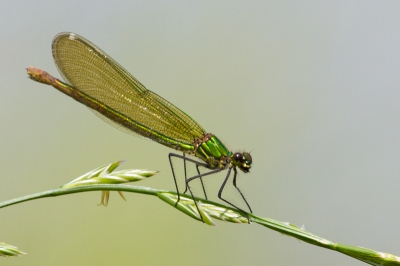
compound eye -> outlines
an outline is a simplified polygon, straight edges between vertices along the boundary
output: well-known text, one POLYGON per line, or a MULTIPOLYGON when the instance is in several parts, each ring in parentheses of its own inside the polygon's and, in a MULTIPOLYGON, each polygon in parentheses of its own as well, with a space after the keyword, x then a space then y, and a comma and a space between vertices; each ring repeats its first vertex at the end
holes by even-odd
POLYGON ((244 158, 242 154, 240 153, 235 153, 234 156, 234 160, 237 162, 242 163, 244 162, 244 158))
POLYGON ((251 163, 252 165, 252 158, 250 154, 251 153, 244 152, 243 155, 244 159, 246 162, 246 163, 250 165, 251 163))

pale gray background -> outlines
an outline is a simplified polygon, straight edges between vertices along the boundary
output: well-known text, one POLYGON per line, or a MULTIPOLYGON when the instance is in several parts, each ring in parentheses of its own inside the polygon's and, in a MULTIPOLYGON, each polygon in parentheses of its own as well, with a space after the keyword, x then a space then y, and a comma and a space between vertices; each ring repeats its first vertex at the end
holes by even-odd
MULTIPOLYGON (((399 161, 400 157, 400 1, 359 1, 111 1, 101 4, 96 1, 2 1, 0 8, 0 123, 0 201, 57 187, 98 166, 121 159, 127 160, 122 168, 147 168, 161 171, 159 175, 139 184, 158 188, 173 189, 167 155, 171 150, 158 144, 125 134, 104 123, 84 107, 50 87, 28 80, 24 68, 31 65, 42 68, 60 78, 51 56, 51 41, 56 34, 63 31, 76 32, 95 43, 126 68, 148 88, 164 97, 191 115, 207 130, 218 135, 233 150, 252 150, 254 165, 250 174, 241 174, 239 182, 256 214, 305 226, 307 230, 332 241, 362 246, 400 255, 399 161)), ((101 193, 96 192, 28 202, 0 210, 0 240, 17 246, 30 254, 19 258, 0 259, 1 265, 205 265, 366 265, 347 256, 306 244, 257 225, 237 225, 218 222, 216 229, 198 223, 153 197, 129 194, 125 203, 113 192, 108 208, 96 207, 101 193)))

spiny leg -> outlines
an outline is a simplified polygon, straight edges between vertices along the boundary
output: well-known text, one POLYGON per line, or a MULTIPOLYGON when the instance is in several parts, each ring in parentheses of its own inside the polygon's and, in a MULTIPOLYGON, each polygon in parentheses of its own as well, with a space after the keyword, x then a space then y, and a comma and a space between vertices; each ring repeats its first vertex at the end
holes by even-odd
MULTIPOLYGON (((207 195, 203 181, 202 177, 203 176, 199 177, 203 191, 205 198, 205 199, 209 199, 207 197, 207 195)), ((199 165, 197 164, 196 163, 196 167, 198 175, 200 175, 199 165)))
MULTIPOLYGON (((190 162, 196 165, 197 170, 198 174, 197 176, 201 176, 200 172, 199 167, 203 167, 208 168, 208 165, 192 159, 190 158, 185 157, 185 154, 182 155, 173 153, 169 153, 169 160, 172 173, 178 196, 178 199, 174 206, 180 201, 180 197, 179 192, 178 185, 171 157, 175 157, 183 160, 184 162, 185 183, 185 189, 184 194, 188 189, 188 180, 187 175, 186 162, 190 162)), ((204 185, 202 179, 200 179, 204 194, 207 200, 207 197, 204 185)))
MULTIPOLYGON (((230 202, 222 197, 222 193, 228 180, 229 179, 232 168, 231 166, 228 170, 226 177, 220 188, 219 192, 218 193, 218 197, 225 202, 237 209, 245 213, 248 213, 242 209, 238 207, 234 204, 230 202)), ((252 210, 250 206, 242 193, 236 184, 236 179, 237 173, 236 168, 233 168, 234 172, 233 183, 233 185, 237 190, 240 194, 242 198, 246 204, 249 209, 250 213, 252 213, 252 210)), ((248 217, 249 222, 250 224, 250 221, 248 217)))
POLYGON ((237 188, 236 181, 237 173, 235 169, 233 180, 233 184, 234 186, 240 194, 242 198, 246 204, 251 214, 252 213, 253 213, 251 208, 249 204, 239 188, 238 186, 237 188))
POLYGON ((200 211, 197 203, 194 197, 194 195, 190 187, 189 182, 193 181, 194 179, 199 178, 201 179, 202 177, 216 173, 217 173, 222 170, 218 168, 219 169, 212 170, 206 173, 200 174, 199 174, 188 179, 187 178, 186 185, 186 186, 190 193, 197 209, 200 217, 201 217, 202 221, 204 222, 203 218, 200 211))
POLYGON ((175 175, 174 168, 172 162, 171 157, 173 157, 177 156, 177 154, 169 153, 169 156, 168 154, 171 169, 174 181, 175 186, 176 188, 178 199, 176 203, 175 202, 175 207, 180 200, 180 195, 178 186, 177 181, 175 175))
MULTIPOLYGON (((183 160, 184 166, 184 170, 185 184, 186 185, 187 175, 187 170, 186 166, 185 153, 183 153, 183 158, 184 156, 183 160)), ((185 193, 186 195, 187 187, 185 187, 184 195, 185 193)))
MULTIPOLYGON (((184 169, 185 183, 186 185, 187 180, 187 176, 186 159, 185 155, 183 152, 184 169)), ((200 181, 203 191, 206 200, 207 198, 208 200, 207 195, 203 181, 202 177, 200 177, 200 181)), ((193 163, 196 165, 196 169, 199 176, 200 174, 199 165, 198 163, 193 163)), ((184 194, 186 194, 186 193, 188 189, 187 184, 185 188, 184 194)))

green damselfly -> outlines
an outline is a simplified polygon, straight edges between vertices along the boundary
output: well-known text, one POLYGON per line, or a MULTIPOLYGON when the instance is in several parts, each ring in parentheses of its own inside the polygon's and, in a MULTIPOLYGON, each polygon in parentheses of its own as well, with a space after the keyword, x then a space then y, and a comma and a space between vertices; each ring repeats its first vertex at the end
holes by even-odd
POLYGON ((31 67, 27 69, 31 79, 50 85, 88 107, 110 124, 124 131, 137 134, 184 153, 182 154, 169 153, 169 160, 179 200, 179 190, 171 158, 175 157, 182 159, 184 163, 186 188, 184 194, 188 189, 202 218, 189 183, 196 179, 200 179, 204 194, 207 200, 207 195, 201 178, 227 169, 227 174, 218 192, 218 197, 222 200, 241 211, 245 211, 222 197, 223 190, 233 169, 233 184, 251 213, 252 211, 249 204, 236 184, 237 168, 248 174, 252 162, 252 158, 249 152, 231 152, 225 146, 215 135, 208 133, 195 121, 191 117, 169 102, 146 88, 119 64, 94 44, 79 35, 72 33, 60 33, 53 39, 52 50, 54 60, 59 71, 66 83, 54 78, 46 72, 36 68, 31 67), (190 177, 186 176, 186 162, 196 164, 197 174, 190 177), (199 158, 202 162, 186 157, 185 153, 199 158), (199 167, 208 168, 208 172, 200 173, 199 167))

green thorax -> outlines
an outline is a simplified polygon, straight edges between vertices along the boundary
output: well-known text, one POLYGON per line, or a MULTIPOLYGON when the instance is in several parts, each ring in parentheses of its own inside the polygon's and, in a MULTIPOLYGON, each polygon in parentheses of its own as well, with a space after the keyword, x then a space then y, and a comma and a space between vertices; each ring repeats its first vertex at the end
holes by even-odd
POLYGON ((206 162, 211 168, 220 168, 224 169, 227 165, 229 159, 232 154, 218 138, 214 135, 210 133, 207 133, 202 136, 204 137, 194 140, 194 155, 199 158, 206 162))

